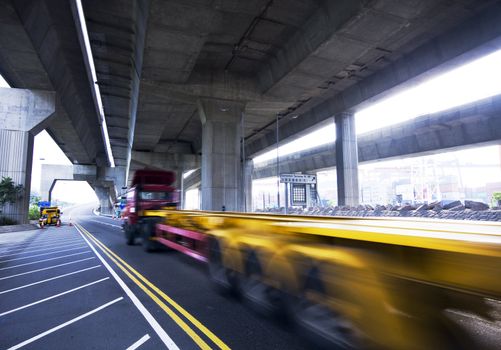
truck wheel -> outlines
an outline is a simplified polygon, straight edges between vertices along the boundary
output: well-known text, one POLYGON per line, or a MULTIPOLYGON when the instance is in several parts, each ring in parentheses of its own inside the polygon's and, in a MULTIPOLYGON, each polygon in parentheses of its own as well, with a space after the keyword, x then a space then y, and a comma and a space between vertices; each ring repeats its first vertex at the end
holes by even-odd
POLYGON ((326 300, 325 289, 319 270, 313 267, 309 272, 302 295, 294 301, 294 305, 291 306, 294 320, 299 329, 304 337, 312 341, 321 349, 336 349, 343 350, 363 348, 364 343, 361 339, 361 334, 353 323, 348 318, 332 309, 315 300, 326 300), (313 301, 306 295, 315 295, 313 301))
POLYGON ((217 291, 223 294, 238 294, 238 287, 239 283, 237 273, 234 271, 224 266, 222 259, 222 254, 220 244, 217 239, 209 239, 209 261, 208 265, 210 278, 217 291))
POLYGON ((283 300, 281 291, 274 288, 263 282, 264 278, 261 264, 257 254, 255 251, 250 251, 247 255, 245 263, 245 275, 242 279, 241 286, 242 295, 251 308, 258 313, 267 317, 276 317, 281 315, 281 311, 283 311, 283 300))
POLYGON ((135 230, 129 225, 124 225, 124 231, 126 239, 126 244, 129 245, 134 245, 135 243, 135 230))
POLYGON ((146 252, 150 253, 158 250, 159 246, 159 243, 151 239, 155 236, 155 227, 156 223, 154 221, 150 220, 142 224, 142 231, 143 243, 142 241, 143 248, 146 252))

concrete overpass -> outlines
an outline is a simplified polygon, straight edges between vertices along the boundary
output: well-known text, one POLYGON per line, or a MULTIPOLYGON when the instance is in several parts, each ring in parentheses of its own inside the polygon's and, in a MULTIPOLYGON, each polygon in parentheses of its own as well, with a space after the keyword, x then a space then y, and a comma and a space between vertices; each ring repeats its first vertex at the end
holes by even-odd
POLYGON ((14 88, 35 89, 55 92, 54 113, 44 126, 74 164, 96 166, 96 193, 105 199, 125 184, 129 170, 148 163, 160 168, 173 166, 178 173, 190 168, 194 158, 199 157, 201 168, 202 209, 244 209, 249 170, 247 158, 265 151, 276 143, 275 124, 278 118, 281 141, 289 140, 334 117, 338 126, 336 154, 341 202, 357 202, 357 149, 353 126, 353 112, 375 99, 472 58, 499 48, 501 9, 499 1, 456 0, 400 1, 387 0, 369 1, 286 0, 232 1, 82 0, 98 81, 91 79, 77 7, 73 1, 55 0, 1 0, 0 28, 0 72, 14 88), (100 89, 115 168, 109 168, 103 124, 93 91, 96 84, 100 89), (135 154, 143 160, 134 161, 135 154))
MULTIPOLYGON (((449 150, 456 150, 481 145, 497 144, 501 143, 501 97, 496 96, 445 111, 419 117, 411 121, 397 124, 358 136, 358 159, 359 163, 433 154, 449 150)), ((279 158, 279 173, 307 172, 315 172, 323 169, 336 167, 335 142, 316 148, 307 150, 279 158)), ((276 160, 271 160, 254 166, 253 178, 256 179, 276 176, 276 160)))

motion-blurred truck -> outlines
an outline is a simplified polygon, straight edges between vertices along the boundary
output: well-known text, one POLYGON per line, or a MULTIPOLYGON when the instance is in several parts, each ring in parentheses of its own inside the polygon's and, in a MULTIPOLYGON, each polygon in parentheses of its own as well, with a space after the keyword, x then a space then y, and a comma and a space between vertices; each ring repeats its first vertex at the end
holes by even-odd
POLYGON ((145 169, 143 170, 137 170, 134 175, 131 188, 127 191, 126 198, 126 204, 123 213, 124 220, 123 225, 126 241, 128 245, 133 245, 137 237, 143 237, 143 245, 146 250, 151 250, 156 243, 149 238, 154 235, 156 223, 161 221, 161 218, 146 214, 149 212, 161 209, 177 209, 179 202, 179 192, 172 186, 176 179, 174 173, 170 171, 149 170, 145 169))

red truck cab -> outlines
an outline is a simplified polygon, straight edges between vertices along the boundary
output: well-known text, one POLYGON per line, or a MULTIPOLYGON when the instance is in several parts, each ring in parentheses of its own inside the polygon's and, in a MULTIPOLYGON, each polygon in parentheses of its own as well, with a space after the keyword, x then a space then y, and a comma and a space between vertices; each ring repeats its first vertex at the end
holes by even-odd
POLYGON ((127 191, 126 198, 126 205, 123 212, 124 221, 123 226, 126 238, 127 244, 132 245, 137 237, 142 236, 146 246, 148 245, 149 237, 154 234, 154 228, 159 218, 151 215, 151 211, 168 207, 173 208, 177 208, 179 204, 179 193, 172 185, 175 181, 175 173, 169 171, 149 170, 145 169, 143 170, 137 170, 134 175, 131 188, 127 191), (145 211, 150 211, 147 216, 145 211))

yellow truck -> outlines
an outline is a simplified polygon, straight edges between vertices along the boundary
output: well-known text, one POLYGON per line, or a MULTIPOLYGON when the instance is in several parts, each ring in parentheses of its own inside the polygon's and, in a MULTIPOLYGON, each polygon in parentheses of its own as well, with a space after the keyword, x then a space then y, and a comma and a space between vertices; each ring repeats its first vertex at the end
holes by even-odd
POLYGON ((163 218, 149 239, 208 263, 210 277, 218 288, 238 294, 259 313, 269 315, 285 315, 291 318, 300 330, 319 347, 347 349, 473 349, 490 347, 478 342, 478 331, 469 328, 476 323, 496 325, 500 322, 501 279, 499 275, 501 264, 501 223, 468 222, 410 219, 373 218, 369 219, 295 216, 192 211, 155 210, 144 214, 163 218))
POLYGON ((59 226, 61 223, 61 218, 62 213, 58 207, 57 206, 53 206, 51 207, 40 207, 40 212, 39 225, 42 229, 45 225, 55 225, 59 226))

